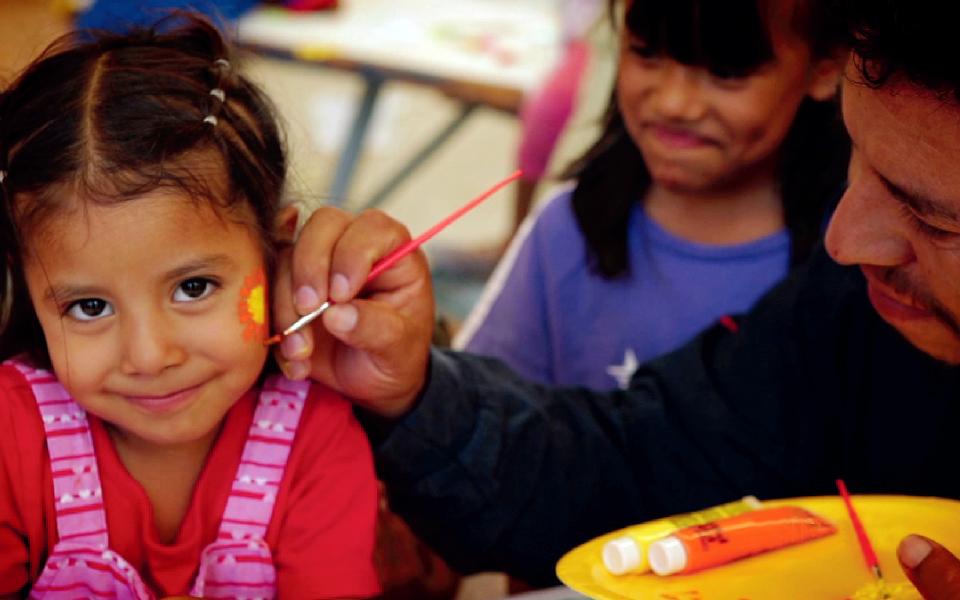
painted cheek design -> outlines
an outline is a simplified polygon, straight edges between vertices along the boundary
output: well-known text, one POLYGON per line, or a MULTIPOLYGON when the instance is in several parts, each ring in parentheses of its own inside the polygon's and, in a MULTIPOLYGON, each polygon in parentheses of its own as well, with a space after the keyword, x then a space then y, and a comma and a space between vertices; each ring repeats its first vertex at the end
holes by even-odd
POLYGON ((245 325, 243 333, 244 339, 248 341, 260 341, 267 335, 266 318, 266 283, 264 271, 260 269, 253 274, 245 278, 240 294, 239 315, 240 322, 245 325))

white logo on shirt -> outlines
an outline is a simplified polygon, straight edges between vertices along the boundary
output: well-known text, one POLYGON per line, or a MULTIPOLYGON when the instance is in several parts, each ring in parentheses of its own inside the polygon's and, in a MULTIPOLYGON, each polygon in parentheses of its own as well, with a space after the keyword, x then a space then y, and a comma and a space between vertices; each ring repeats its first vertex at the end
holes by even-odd
POLYGON ((639 366, 639 362, 633 349, 628 347, 624 354, 623 364, 617 365, 612 365, 607 367, 606 372, 616 380, 620 389, 627 389, 633 375, 639 366))

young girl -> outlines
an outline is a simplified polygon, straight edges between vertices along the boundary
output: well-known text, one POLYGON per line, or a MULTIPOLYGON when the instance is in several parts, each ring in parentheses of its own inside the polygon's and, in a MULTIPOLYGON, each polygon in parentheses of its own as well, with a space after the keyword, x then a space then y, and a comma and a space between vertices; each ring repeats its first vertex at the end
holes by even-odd
POLYGON ((269 326, 266 295, 277 250, 290 233, 291 211, 278 209, 285 172, 285 157, 267 101, 239 72, 215 29, 197 18, 186 17, 128 35, 70 36, 58 42, 0 96, 0 245, 7 270, 0 280, 0 429, 0 596, 149 598, 156 596, 327 598, 366 597, 379 591, 372 560, 377 493, 369 448, 347 402, 325 388, 276 376, 263 343, 269 326))
POLYGON ((585 385, 600 389, 626 386, 637 364, 673 349, 724 315, 742 312, 806 255, 818 238, 826 207, 842 191, 849 147, 833 101, 842 61, 831 54, 813 2, 806 0, 730 0, 722 3, 699 0, 632 0, 626 4, 617 82, 603 135, 573 169, 577 186, 553 198, 521 230, 454 344, 472 351, 499 356, 525 376, 548 383, 585 385))

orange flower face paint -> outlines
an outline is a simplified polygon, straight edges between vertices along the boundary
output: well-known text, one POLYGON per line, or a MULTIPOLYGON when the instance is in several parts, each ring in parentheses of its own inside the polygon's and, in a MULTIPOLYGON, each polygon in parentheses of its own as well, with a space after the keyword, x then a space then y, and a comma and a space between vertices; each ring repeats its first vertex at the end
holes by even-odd
POLYGON ((263 269, 258 269, 255 273, 245 278, 240 294, 239 309, 239 318, 241 323, 245 325, 243 336, 246 341, 262 341, 267 333, 266 310, 267 305, 266 290, 266 279, 263 269))

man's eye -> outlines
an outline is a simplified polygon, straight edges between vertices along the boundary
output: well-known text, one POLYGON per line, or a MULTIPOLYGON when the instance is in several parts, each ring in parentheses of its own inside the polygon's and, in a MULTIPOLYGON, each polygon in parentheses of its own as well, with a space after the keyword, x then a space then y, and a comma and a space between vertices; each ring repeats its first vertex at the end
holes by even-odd
POLYGON ((935 240, 951 240, 960 237, 960 233, 954 231, 942 229, 936 226, 930 224, 925 221, 911 209, 904 207, 903 210, 907 216, 909 221, 913 226, 915 230, 935 240))
POLYGON ((945 230, 935 226, 933 226, 919 219, 915 219, 915 223, 918 229, 923 233, 934 239, 941 240, 950 239, 956 237, 958 234, 952 231, 945 230))
POLYGON ((174 294, 173 298, 175 302, 193 302, 204 298, 210 295, 216 288, 216 284, 211 280, 204 278, 192 278, 184 281, 179 284, 174 294))
POLYGON ((91 321, 114 314, 113 306, 106 301, 98 298, 86 298, 74 302, 69 305, 67 309, 66 314, 79 321, 91 321))

